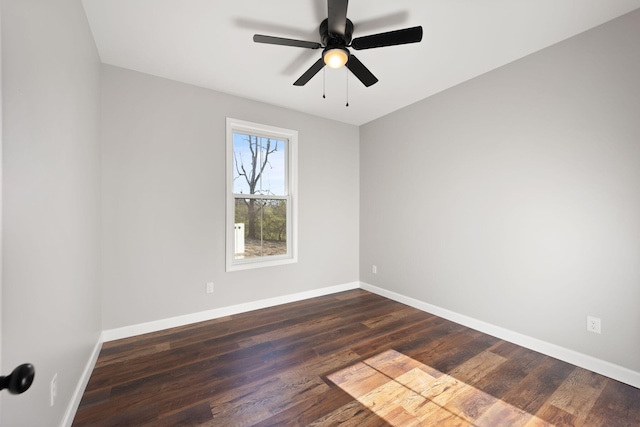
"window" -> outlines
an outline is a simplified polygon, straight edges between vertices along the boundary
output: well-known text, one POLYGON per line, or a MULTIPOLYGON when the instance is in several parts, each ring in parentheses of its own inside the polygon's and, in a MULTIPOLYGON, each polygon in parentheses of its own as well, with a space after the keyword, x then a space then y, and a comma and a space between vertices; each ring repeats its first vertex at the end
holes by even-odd
POLYGON ((297 262, 296 210, 297 202, 295 193, 297 177, 297 131, 279 128, 227 118, 227 210, 226 233, 227 271, 231 271, 270 266, 297 262))

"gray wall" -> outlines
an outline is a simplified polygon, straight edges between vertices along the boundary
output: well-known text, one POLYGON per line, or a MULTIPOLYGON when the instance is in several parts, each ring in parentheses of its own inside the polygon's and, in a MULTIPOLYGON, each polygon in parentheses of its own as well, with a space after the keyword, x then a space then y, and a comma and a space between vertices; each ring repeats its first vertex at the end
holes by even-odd
POLYGON ((103 326, 105 330, 248 302, 358 281, 359 159, 359 129, 355 127, 156 77, 105 65, 102 70, 102 194, 103 326), (299 131, 299 263, 291 265, 225 273, 225 120, 226 116, 299 131), (204 286, 210 281, 215 282, 215 293, 206 295, 204 286))
POLYGON ((360 157, 361 161, 360 280, 461 314, 640 371, 640 51, 640 10, 470 81, 361 127, 360 157), (586 332, 586 315, 602 317, 602 336, 586 332), (378 275, 371 274, 371 264, 378 265, 378 275))
POLYGON ((36 366, 35 382, 28 392, 18 397, 2 393, 3 406, 0 421, 1 426, 58 426, 100 334, 99 249, 99 59, 79 0, 2 0, 3 170, 3 229, 2 372, 7 373, 20 363, 31 362, 36 366), (54 373, 58 373, 58 398, 54 408, 49 405, 49 385, 54 373))

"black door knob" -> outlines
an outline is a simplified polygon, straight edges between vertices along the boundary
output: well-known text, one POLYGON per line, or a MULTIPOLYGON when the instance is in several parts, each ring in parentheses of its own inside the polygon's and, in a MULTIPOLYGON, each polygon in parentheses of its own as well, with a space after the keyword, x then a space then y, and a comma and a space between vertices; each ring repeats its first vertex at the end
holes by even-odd
POLYGON ((0 375, 0 390, 4 389, 8 389, 11 394, 20 394, 28 390, 33 382, 35 374, 35 367, 31 364, 27 363, 21 365, 14 369, 12 373, 5 377, 0 375))

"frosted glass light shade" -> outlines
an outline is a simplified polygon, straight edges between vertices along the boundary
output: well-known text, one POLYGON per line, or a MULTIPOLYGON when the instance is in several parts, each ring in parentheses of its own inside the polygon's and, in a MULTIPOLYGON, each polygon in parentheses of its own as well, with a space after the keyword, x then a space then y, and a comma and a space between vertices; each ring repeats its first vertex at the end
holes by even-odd
POLYGON ((346 64, 348 60, 348 53, 345 49, 335 48, 326 51, 323 57, 325 64, 331 68, 337 69, 340 68, 346 64))

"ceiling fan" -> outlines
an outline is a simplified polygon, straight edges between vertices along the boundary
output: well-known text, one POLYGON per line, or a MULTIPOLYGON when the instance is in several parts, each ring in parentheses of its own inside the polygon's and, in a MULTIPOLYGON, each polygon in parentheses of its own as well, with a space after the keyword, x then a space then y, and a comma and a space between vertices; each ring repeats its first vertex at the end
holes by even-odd
POLYGON ((352 39, 354 25, 347 17, 348 0, 328 0, 328 18, 322 21, 319 28, 321 43, 255 34, 253 38, 253 42, 313 49, 323 48, 322 57, 313 64, 293 85, 302 87, 326 65, 332 68, 339 68, 345 65, 367 88, 379 80, 349 51, 349 47, 359 50, 420 42, 423 34, 422 27, 420 26, 376 34, 352 39))

